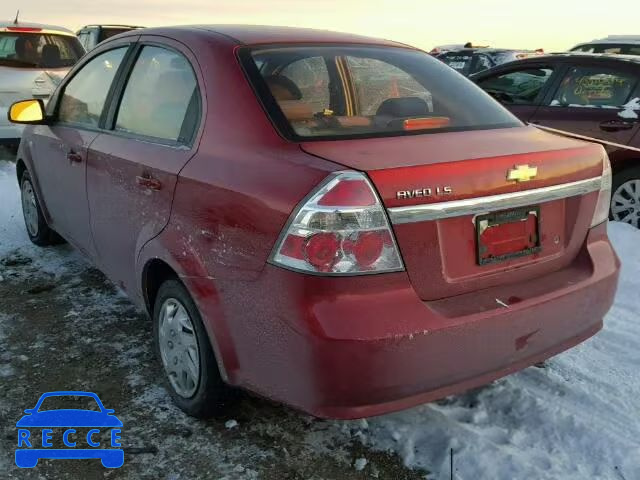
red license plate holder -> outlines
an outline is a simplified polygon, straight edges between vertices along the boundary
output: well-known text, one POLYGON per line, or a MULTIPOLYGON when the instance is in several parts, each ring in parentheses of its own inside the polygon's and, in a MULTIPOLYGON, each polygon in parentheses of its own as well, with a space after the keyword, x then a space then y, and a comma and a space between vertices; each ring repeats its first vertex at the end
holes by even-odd
POLYGON ((493 264, 511 259, 535 254, 542 250, 540 239, 540 209, 536 206, 508 210, 477 216, 475 220, 477 252, 477 264, 482 265, 493 264))

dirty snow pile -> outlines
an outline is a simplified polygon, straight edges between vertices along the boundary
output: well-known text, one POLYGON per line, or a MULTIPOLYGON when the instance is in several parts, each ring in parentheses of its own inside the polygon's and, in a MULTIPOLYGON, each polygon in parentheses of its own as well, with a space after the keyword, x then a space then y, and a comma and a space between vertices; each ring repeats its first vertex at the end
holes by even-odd
POLYGON ((28 237, 24 226, 20 202, 20 195, 18 187, 14 164, 0 160, 0 258, 10 251, 29 243, 28 237))
POLYGON ((454 450, 454 478, 505 480, 519 479, 580 480, 589 479, 636 480, 640 478, 640 232, 623 223, 609 223, 609 235, 623 263, 619 287, 614 306, 605 319, 605 328, 598 335, 579 346, 552 359, 544 369, 531 368, 496 382, 485 388, 407 411, 369 420, 367 442, 376 448, 397 451, 408 465, 440 473, 433 478, 450 479, 450 449, 454 450))

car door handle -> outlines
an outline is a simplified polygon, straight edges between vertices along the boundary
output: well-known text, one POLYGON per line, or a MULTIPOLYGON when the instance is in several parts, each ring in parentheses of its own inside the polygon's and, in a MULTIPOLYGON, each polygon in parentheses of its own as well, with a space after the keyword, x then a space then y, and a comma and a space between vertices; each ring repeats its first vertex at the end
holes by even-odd
POLYGON ((162 185, 160 181, 151 177, 147 176, 136 176, 136 184, 142 188, 154 190, 160 190, 162 185))
POLYGON ((610 120, 608 121, 604 121, 599 124, 600 129, 607 132, 612 132, 632 129, 634 125, 632 122, 628 122, 615 120, 610 120))
POLYGON ((70 162, 75 163, 81 163, 82 161, 82 156, 79 154, 73 151, 71 151, 67 153, 67 158, 70 162))

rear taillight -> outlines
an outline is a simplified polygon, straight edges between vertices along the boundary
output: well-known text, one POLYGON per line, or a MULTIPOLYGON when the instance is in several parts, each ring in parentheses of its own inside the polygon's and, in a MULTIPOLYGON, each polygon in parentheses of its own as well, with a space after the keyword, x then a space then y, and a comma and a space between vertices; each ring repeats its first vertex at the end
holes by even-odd
POLYGON ((334 173, 311 193, 310 197, 294 211, 271 257, 271 263, 296 270, 327 275, 349 275, 398 271, 404 270, 395 239, 390 227, 385 210, 366 176, 362 173, 346 171, 334 173))
POLYGON ((603 151, 603 172, 601 180, 601 184, 599 192, 598 199, 591 225, 593 227, 607 220, 609 216, 611 198, 612 180, 612 174, 610 162, 607 154, 603 151))

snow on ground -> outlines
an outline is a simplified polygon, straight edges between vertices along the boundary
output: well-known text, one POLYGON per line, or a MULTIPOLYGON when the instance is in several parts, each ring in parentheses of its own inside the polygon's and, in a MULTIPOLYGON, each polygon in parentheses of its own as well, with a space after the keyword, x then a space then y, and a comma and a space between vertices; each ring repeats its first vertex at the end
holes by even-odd
POLYGON ((0 257, 12 250, 29 242, 22 220, 22 215, 20 207, 20 194, 18 189, 14 165, 8 162, 0 161, 0 257))
MULTIPOLYGON (((545 368, 530 368, 480 389, 402 412, 356 422, 310 422, 306 416, 260 403, 242 404, 237 416, 224 419, 216 431, 212 425, 185 418, 170 404, 166 392, 133 369, 143 369, 146 363, 136 363, 136 358, 151 357, 144 335, 121 344, 120 367, 131 370, 125 381, 131 389, 143 392, 133 401, 155 411, 152 422, 185 424, 196 432, 192 438, 181 441, 180 448, 187 449, 191 441, 200 454, 207 449, 206 438, 225 432, 248 431, 245 444, 234 453, 227 452, 236 462, 245 452, 267 450, 271 456, 277 455, 278 442, 296 439, 285 451, 287 456, 295 444, 314 450, 317 455, 335 455, 338 450, 345 458, 345 467, 355 474, 369 476, 377 472, 372 464, 377 451, 399 455, 406 466, 427 473, 429 479, 450 479, 450 450, 453 448, 455 479, 475 479, 591 479, 640 480, 640 294, 640 232, 626 224, 612 223, 609 228, 610 236, 623 262, 620 285, 614 306, 605 320, 605 329, 589 341, 551 360, 545 368), (354 439, 363 445, 357 455, 347 462, 351 449, 344 450, 354 439), (265 431, 276 435, 265 445, 265 431)), ((0 259, 16 249, 41 268, 55 276, 86 267, 79 255, 66 246, 43 250, 31 246, 24 232, 14 166, 0 160, 0 259)), ((98 311, 114 301, 98 291, 88 291, 84 297, 91 304, 74 306, 68 314, 93 307, 98 311)), ((79 318, 75 328, 86 331, 84 337, 91 337, 95 329, 84 326, 79 318)), ((217 456, 222 445, 219 437, 211 444, 212 454, 217 456)), ((0 318, 6 323, 13 312, 4 311, 0 302, 0 318)), ((316 470, 316 478, 334 478, 338 475, 316 470)), ((252 473, 232 475, 228 478, 256 478, 252 469, 252 473)), ((153 424, 137 426, 140 433, 157 427, 153 424)), ((177 451, 167 452, 163 462, 171 462, 177 451)), ((14 370, 3 372, 10 377, 14 370)))

